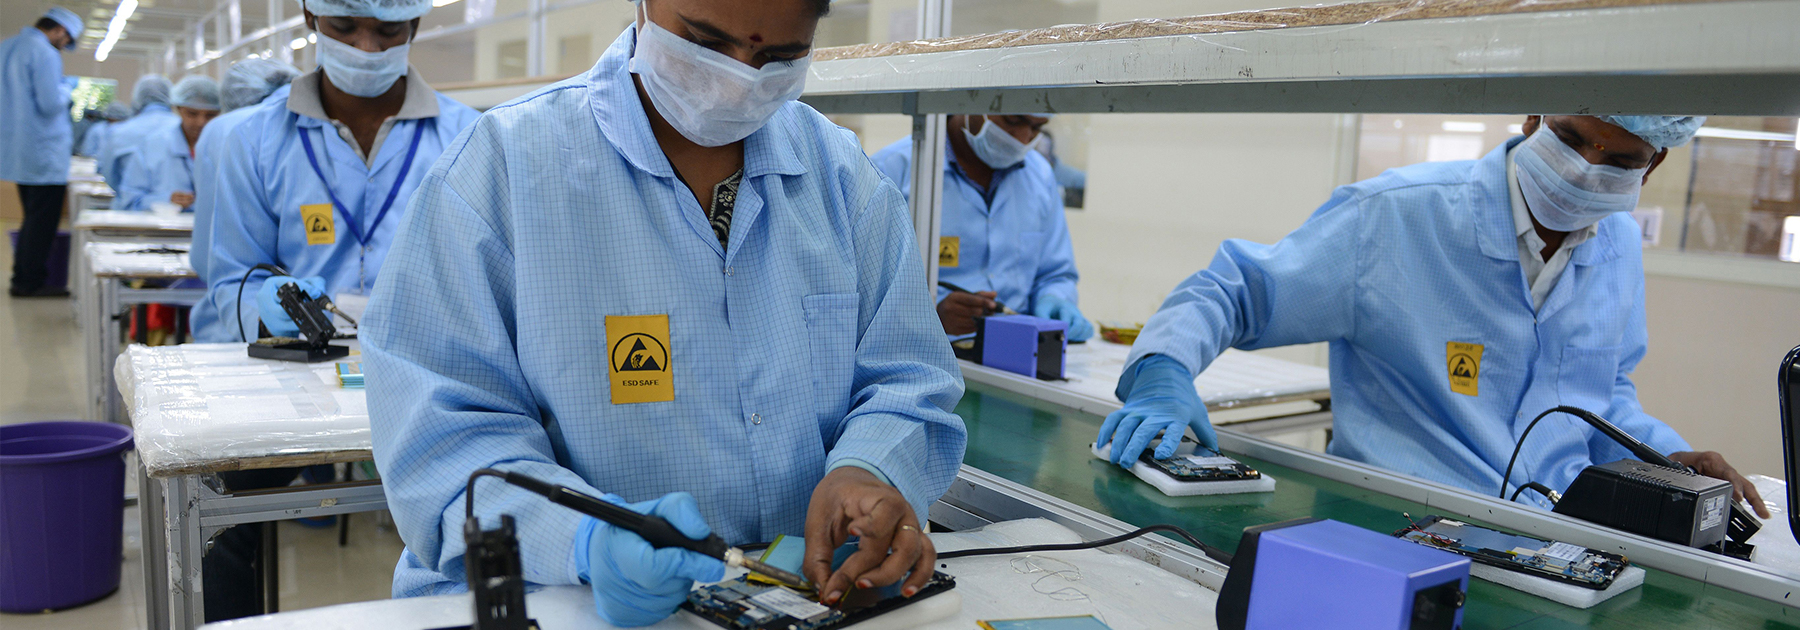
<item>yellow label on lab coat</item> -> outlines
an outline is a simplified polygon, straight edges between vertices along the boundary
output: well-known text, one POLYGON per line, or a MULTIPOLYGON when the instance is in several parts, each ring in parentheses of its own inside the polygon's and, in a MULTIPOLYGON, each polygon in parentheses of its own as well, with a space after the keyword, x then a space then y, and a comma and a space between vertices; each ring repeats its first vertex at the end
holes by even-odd
POLYGON ((313 204, 300 206, 301 222, 307 238, 308 245, 327 245, 335 243, 335 228, 332 204, 313 204))
POLYGON ((959 267, 960 249, 960 238, 955 236, 941 236, 940 240, 939 253, 939 267, 959 267))
POLYGON ((1447 369, 1451 392, 1477 397, 1481 356, 1484 349, 1484 345, 1454 342, 1447 342, 1447 369))
POLYGON ((667 315, 647 315, 643 316, 605 316, 605 330, 607 336, 611 398, 613 404, 664 402, 674 400, 670 348, 670 335, 667 315))

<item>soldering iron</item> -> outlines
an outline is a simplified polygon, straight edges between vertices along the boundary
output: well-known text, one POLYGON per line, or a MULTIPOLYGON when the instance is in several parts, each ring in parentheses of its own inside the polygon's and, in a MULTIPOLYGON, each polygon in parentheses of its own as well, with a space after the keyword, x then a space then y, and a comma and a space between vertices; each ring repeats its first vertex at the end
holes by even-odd
POLYGON ((473 489, 475 479, 484 475, 499 478, 513 485, 543 496, 555 503, 637 534, 654 548, 682 548, 720 560, 733 567, 742 567, 788 584, 803 586, 811 584, 804 577, 785 570, 770 566, 748 556, 740 549, 729 545, 715 533, 699 540, 688 538, 666 520, 658 516, 642 514, 564 486, 547 482, 522 474, 485 468, 471 474, 466 491, 467 518, 473 519, 473 489))

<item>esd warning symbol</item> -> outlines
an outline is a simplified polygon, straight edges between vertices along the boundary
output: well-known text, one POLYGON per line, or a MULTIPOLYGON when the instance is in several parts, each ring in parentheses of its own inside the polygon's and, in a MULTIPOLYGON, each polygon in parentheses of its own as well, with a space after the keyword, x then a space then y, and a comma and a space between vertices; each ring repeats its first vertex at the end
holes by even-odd
POLYGON ((673 391, 669 325, 667 315, 646 315, 642 316, 605 316, 612 404, 620 404, 673 401, 673 391))
POLYGON ((333 206, 329 204, 311 204, 300 206, 301 221, 309 245, 335 244, 335 227, 333 213, 333 206))
POLYGON ((1481 362, 1481 357, 1484 347, 1478 344, 1447 342, 1447 371, 1451 391, 1470 396, 1477 396, 1481 362))
POLYGON ((939 255, 939 267, 953 268, 959 266, 960 254, 960 237, 954 236, 940 236, 939 255))

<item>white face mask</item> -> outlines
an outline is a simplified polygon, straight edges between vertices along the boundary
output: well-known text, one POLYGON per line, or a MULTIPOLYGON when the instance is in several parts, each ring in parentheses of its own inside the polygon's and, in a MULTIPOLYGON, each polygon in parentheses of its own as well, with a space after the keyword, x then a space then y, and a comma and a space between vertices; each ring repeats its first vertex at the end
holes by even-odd
POLYGON ((681 38, 649 20, 640 1, 640 16, 644 19, 637 33, 635 49, 628 70, 639 76, 644 89, 661 116, 686 138, 701 146, 718 147, 742 140, 764 126, 781 107, 797 98, 803 90, 811 56, 792 61, 770 62, 756 69, 726 55, 681 38))
POLYGON ((402 44, 377 53, 370 53, 322 34, 318 39, 318 61, 333 85, 347 93, 358 97, 371 98, 385 93, 398 79, 406 74, 409 44, 402 44))
POLYGON ((1593 225, 1610 214, 1635 210, 1647 168, 1627 169, 1609 165, 1591 164, 1546 127, 1540 126, 1536 132, 1514 149, 1514 157, 1520 189, 1532 215, 1546 228, 1564 232, 1577 230, 1593 225))
POLYGON ((972 117, 965 117, 965 126, 963 132, 971 148, 982 161, 990 167, 996 169, 1010 168, 1025 160, 1028 154, 1039 141, 1035 137, 1031 143, 1023 143, 992 121, 984 118, 986 123, 978 134, 969 132, 969 121, 972 117))

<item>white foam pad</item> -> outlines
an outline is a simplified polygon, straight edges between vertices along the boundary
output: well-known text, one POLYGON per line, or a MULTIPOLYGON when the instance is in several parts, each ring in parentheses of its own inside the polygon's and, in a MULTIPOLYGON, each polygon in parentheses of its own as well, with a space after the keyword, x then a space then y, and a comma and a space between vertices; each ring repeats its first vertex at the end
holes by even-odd
MULTIPOLYGON (((1274 492, 1276 483, 1274 478, 1266 474, 1255 480, 1210 481, 1180 481, 1153 467, 1140 462, 1135 462, 1129 470, 1137 477, 1169 496, 1179 497, 1188 496, 1257 493, 1274 492)), ((1104 447, 1096 448, 1090 445, 1092 457, 1105 461, 1109 461, 1111 443, 1104 447)), ((1193 443, 1183 442, 1175 455, 1186 455, 1193 453, 1193 443)))
POLYGON ((1620 573, 1608 589, 1596 590, 1543 577, 1535 576, 1471 561, 1471 575, 1482 580, 1502 585, 1579 609, 1587 609, 1643 584, 1646 573, 1641 567, 1629 566, 1620 573))

